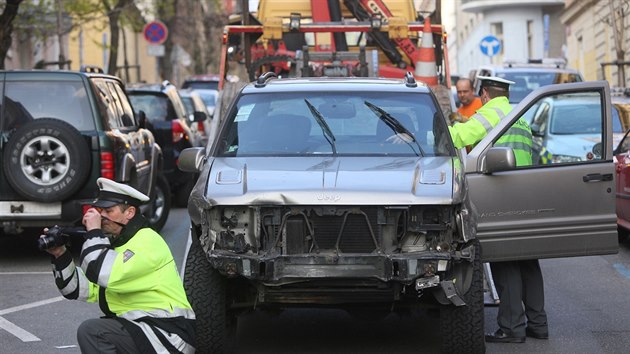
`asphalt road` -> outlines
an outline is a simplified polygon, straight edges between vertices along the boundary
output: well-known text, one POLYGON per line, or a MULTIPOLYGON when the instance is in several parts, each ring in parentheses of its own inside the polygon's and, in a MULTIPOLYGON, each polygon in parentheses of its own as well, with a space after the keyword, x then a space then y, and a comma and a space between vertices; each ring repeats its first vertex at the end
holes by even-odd
MULTIPOLYGON (((583 257, 546 260, 541 261, 544 277, 550 332, 550 340, 529 339, 523 344, 487 344, 487 353, 590 353, 628 353, 630 346, 630 244, 622 244, 618 255, 583 257)), ((436 315, 430 312, 420 312, 412 316, 401 317, 391 314, 384 318, 372 320, 357 319, 340 310, 306 309, 295 309, 273 314, 257 311, 241 316, 234 340, 234 352, 242 353, 437 353, 440 340, 436 315)), ((61 298, 53 282, 48 256, 35 248, 35 235, 19 238, 0 238, 0 353, 79 353, 75 336, 77 327, 83 320, 100 316, 98 305, 66 300, 61 298)), ((189 223, 185 209, 174 209, 162 233, 171 247, 176 260, 180 266, 185 253, 189 223)), ((496 307, 486 307, 486 331, 495 330, 496 307)))

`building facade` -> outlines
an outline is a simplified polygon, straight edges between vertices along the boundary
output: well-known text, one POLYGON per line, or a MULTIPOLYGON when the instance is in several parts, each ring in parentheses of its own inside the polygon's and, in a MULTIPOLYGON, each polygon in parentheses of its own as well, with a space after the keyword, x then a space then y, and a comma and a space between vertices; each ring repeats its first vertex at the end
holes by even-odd
POLYGON ((569 65, 581 71, 586 80, 608 80, 611 86, 626 86, 630 85, 629 75, 630 67, 626 61, 626 54, 630 47, 630 32, 628 16, 630 16, 630 1, 626 0, 566 0, 566 5, 561 16, 562 23, 566 26, 567 48, 567 56, 569 65), (613 30, 618 27, 617 33, 613 30), (618 58, 617 54, 618 50, 620 54, 618 58), (620 62, 619 66, 615 62, 620 62))
POLYGON ((564 6, 564 0, 463 0, 450 2, 446 10, 453 18, 447 31, 449 35, 449 46, 451 57, 456 59, 450 70, 463 76, 467 76, 470 71, 481 65, 492 64, 500 64, 507 60, 525 61, 529 59, 556 58, 565 56, 565 43, 564 26, 559 19, 564 6), (500 50, 496 51, 492 41, 495 37, 500 45, 500 50), (485 45, 485 51, 481 49, 485 45))

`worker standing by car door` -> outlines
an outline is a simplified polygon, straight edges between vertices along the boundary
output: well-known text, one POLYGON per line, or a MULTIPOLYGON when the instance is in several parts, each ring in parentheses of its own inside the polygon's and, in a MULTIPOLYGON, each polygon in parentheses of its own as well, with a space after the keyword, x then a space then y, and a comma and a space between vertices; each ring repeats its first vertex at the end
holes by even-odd
MULTIPOLYGON (((526 336, 542 339, 548 339, 548 329, 547 318, 544 308, 544 286, 542 274, 538 260, 499 262, 491 263, 493 277, 499 296, 500 301, 497 319, 499 327, 495 332, 486 335, 486 342, 519 343, 525 342, 526 336)), ((494 77, 478 77, 481 81, 480 94, 483 105, 466 123, 458 123, 449 128, 454 144, 458 148, 476 144, 509 113, 512 109, 508 99, 510 81, 494 77)), ((514 152, 517 166, 532 165, 531 149, 532 145, 531 131, 527 123, 521 118, 497 140, 494 146, 502 146, 511 147, 514 152)))

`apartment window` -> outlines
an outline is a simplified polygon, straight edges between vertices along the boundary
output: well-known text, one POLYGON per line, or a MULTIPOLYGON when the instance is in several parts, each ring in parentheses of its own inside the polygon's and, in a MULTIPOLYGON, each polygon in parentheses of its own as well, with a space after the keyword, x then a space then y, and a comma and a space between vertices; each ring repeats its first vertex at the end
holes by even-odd
POLYGON ((502 22, 497 22, 495 23, 491 23, 490 25, 491 33, 497 38, 498 38, 501 44, 501 49, 499 53, 492 57, 492 63, 494 64, 498 64, 503 62, 504 53, 505 47, 504 49, 503 27, 502 22))

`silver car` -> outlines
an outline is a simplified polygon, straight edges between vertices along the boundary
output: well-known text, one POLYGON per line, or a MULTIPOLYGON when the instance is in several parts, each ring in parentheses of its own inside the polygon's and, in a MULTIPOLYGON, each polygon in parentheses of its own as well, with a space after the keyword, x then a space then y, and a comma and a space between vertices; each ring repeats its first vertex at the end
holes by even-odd
POLYGON ((241 91, 227 112, 218 136, 209 150, 188 148, 180 157, 180 168, 201 173, 189 200, 192 244, 188 253, 184 273, 185 286, 198 320, 198 349, 219 352, 228 346, 227 335, 242 312, 256 308, 280 309, 290 306, 330 306, 348 309, 351 313, 362 306, 387 311, 401 311, 429 304, 439 307, 443 352, 484 353, 482 261, 494 261, 617 253, 616 219, 615 215, 609 90, 606 82, 553 85, 534 91, 466 156, 454 148, 446 124, 431 89, 413 79, 339 78, 277 79, 264 75, 241 91), (571 164, 516 167, 512 149, 492 145, 525 110, 546 96, 587 91, 600 96, 601 140, 594 160, 571 164))
MULTIPOLYGON (((600 95, 589 92, 554 96, 546 98, 536 107, 531 126, 534 145, 533 156, 540 164, 567 163, 594 159, 593 149, 594 145, 601 142, 602 114, 600 99, 600 95)), ((613 147, 620 141, 624 133, 618 110, 613 108, 612 117, 613 147)))

